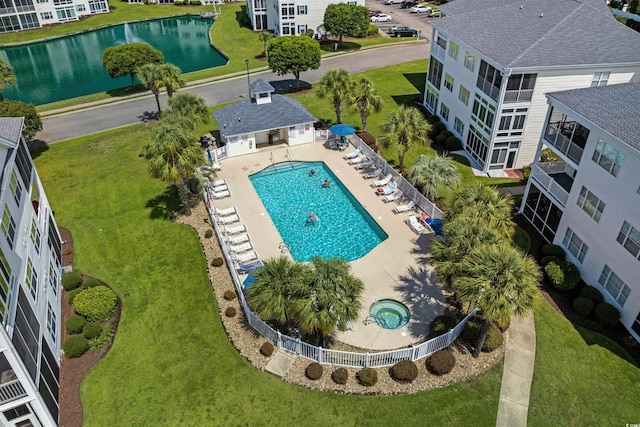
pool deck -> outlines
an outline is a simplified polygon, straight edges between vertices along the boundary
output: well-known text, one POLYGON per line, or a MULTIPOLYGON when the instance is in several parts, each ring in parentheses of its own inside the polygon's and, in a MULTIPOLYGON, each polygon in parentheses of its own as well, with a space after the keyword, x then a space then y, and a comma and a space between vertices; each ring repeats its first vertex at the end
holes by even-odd
POLYGON ((384 230, 389 237, 363 257, 350 263, 353 274, 364 282, 365 288, 362 297, 363 307, 357 320, 353 322, 350 330, 336 333, 336 339, 350 345, 364 349, 379 350, 396 349, 421 342, 426 338, 431 320, 444 312, 445 297, 428 261, 427 248, 434 234, 416 235, 405 222, 409 214, 394 214, 392 210, 397 202, 385 203, 375 192, 371 185, 372 180, 365 180, 357 170, 344 159, 344 152, 327 149, 321 141, 289 148, 286 144, 261 148, 258 153, 225 159, 217 177, 226 179, 231 192, 231 197, 212 201, 212 205, 220 208, 237 207, 241 221, 247 226, 249 235, 257 252, 263 260, 285 254, 280 249, 282 239, 248 177, 272 164, 272 157, 276 163, 288 160, 288 153, 293 161, 323 161, 334 173, 384 230), (411 318, 407 326, 394 330, 386 330, 371 322, 367 322, 370 304, 381 299, 396 299, 407 305, 411 312, 411 318))

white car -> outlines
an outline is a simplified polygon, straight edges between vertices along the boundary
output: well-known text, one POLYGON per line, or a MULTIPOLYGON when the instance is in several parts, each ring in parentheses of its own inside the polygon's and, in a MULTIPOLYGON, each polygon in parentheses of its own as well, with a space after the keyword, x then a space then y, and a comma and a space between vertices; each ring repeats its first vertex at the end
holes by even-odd
POLYGON ((424 5, 416 5, 418 6, 411 7, 410 10, 411 13, 430 13, 432 12, 432 8, 424 5))
POLYGON ((386 14, 379 14, 372 17, 371 18, 371 22, 375 23, 378 22, 389 22, 393 19, 392 18, 390 15, 386 14))
POLYGON ((384 0, 384 2, 383 3, 388 5, 393 4, 398 4, 402 2, 402 0, 384 0))

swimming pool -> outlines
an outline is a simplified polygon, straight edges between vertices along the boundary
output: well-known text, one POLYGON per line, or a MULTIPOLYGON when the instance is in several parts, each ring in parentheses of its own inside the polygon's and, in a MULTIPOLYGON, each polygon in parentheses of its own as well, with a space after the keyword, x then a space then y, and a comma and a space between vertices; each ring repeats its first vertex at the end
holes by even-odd
POLYGON ((340 257, 348 261, 353 261, 365 255, 389 236, 384 231, 323 162, 287 162, 271 166, 249 177, 253 185, 295 261, 308 263, 315 254, 325 258, 340 257), (307 225, 310 212, 314 212, 320 220, 307 225), (323 188, 323 182, 328 179, 330 183, 330 188, 323 188), (310 170, 315 170, 315 176, 310 176, 310 170))

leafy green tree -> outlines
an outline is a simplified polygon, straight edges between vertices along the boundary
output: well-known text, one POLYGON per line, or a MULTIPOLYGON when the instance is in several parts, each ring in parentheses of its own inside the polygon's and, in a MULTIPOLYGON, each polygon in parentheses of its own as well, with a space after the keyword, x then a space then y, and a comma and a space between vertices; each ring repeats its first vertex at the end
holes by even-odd
POLYGON ((147 156, 149 160, 148 172, 152 177, 161 179, 166 182, 176 185, 186 214, 190 215, 191 211, 189 205, 187 181, 194 173, 195 169, 205 163, 201 147, 197 144, 194 131, 186 125, 176 125, 175 122, 161 120, 155 127, 151 143, 147 149, 147 156))
POLYGON ((409 170, 407 178, 412 184, 421 187, 421 192, 429 199, 434 200, 437 196, 437 190, 439 186, 446 186, 450 188, 458 188, 461 183, 461 178, 460 173, 452 159, 444 154, 441 155, 433 154, 427 155, 420 155, 416 161, 409 170))
POLYGON ((317 92, 317 96, 322 99, 328 97, 332 102, 336 115, 337 123, 342 123, 342 103, 349 100, 353 95, 354 87, 354 83, 351 79, 349 71, 343 68, 338 69, 331 69, 324 73, 319 82, 319 88, 317 92))
POLYGON ((480 335, 473 353, 473 357, 478 357, 484 343, 491 322, 505 324, 513 314, 522 316, 530 312, 539 303, 541 296, 537 287, 540 281, 541 275, 537 265, 532 259, 524 255, 517 249, 506 243, 496 245, 480 246, 473 250, 462 262, 460 275, 454 279, 453 285, 460 299, 476 306, 484 319, 480 335))
POLYGON ((131 87, 133 90, 135 83, 134 78, 137 71, 140 67, 146 64, 162 64, 164 60, 163 54, 158 50, 145 43, 135 42, 107 48, 103 53, 102 62, 109 75, 113 78, 131 75, 131 87))
POLYGON ((34 105, 17 101, 3 100, 0 104, 0 117, 24 117, 24 124, 22 134, 26 142, 30 142, 37 133, 42 130, 42 121, 36 110, 34 105))
POLYGON ((363 6, 352 5, 344 3, 329 4, 325 11, 323 24, 326 30, 339 37, 339 43, 342 47, 343 36, 358 37, 365 37, 370 23, 369 12, 367 8, 363 6))
POLYGON ((268 61, 269 56, 268 47, 269 42, 273 37, 272 33, 270 31, 264 30, 258 36, 260 41, 263 42, 263 53, 266 57, 268 61))
POLYGON ((499 231, 504 237, 510 241, 513 235, 515 227, 511 219, 511 215, 513 204, 513 200, 510 195, 501 196, 495 188, 480 184, 462 187, 453 194, 452 199, 445 214, 448 220, 458 216, 471 217, 487 222, 492 227, 499 231))
POLYGON ((380 112, 382 107, 382 98, 378 95, 375 87, 372 81, 365 76, 361 76, 356 82, 354 88, 354 94, 350 101, 353 109, 359 112, 361 120, 363 132, 368 132, 368 116, 375 112, 380 112))
POLYGON ((302 35, 300 36, 287 36, 275 38, 270 42, 268 62, 270 69, 280 75, 285 75, 291 73, 296 77, 296 87, 299 87, 300 73, 311 69, 319 69, 321 58, 321 51, 319 43, 307 36, 302 35))
POLYGON ((2 95, 2 92, 6 84, 7 85, 11 85, 16 83, 16 77, 14 73, 13 67, 7 63, 4 59, 0 58, 0 102, 4 99, 2 95))
POLYGON ((181 92, 168 100, 170 110, 164 113, 175 113, 191 122, 194 130, 197 125, 208 123, 211 117, 206 105, 204 99, 197 95, 187 92, 181 92))
POLYGON ((413 107, 409 107, 401 104, 397 109, 392 111, 389 115, 387 121, 382 125, 382 129, 385 134, 380 138, 381 146, 386 149, 395 149, 398 155, 400 172, 404 172, 404 158, 407 152, 413 145, 420 144, 425 144, 427 140, 426 135, 426 131, 428 125, 426 120, 420 111, 413 107))
POLYGON ((161 64, 162 72, 162 77, 163 85, 167 91, 167 94, 169 98, 173 97, 174 93, 179 89, 185 87, 185 82, 182 76, 182 72, 180 68, 173 64, 169 63, 161 64))

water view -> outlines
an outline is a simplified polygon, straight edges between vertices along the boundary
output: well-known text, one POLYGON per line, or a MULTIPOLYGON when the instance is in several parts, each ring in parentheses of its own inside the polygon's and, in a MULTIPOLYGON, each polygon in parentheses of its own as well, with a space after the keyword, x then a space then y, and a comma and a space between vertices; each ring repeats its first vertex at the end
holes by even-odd
POLYGON ((226 59, 209 44, 209 31, 212 21, 193 16, 186 16, 119 25, 53 40, 0 49, 0 56, 13 66, 17 81, 15 85, 5 86, 3 94, 6 99, 17 100, 38 105, 76 97, 130 86, 130 76, 115 79, 110 77, 102 65, 102 53, 108 47, 130 42, 144 42, 163 52, 165 62, 172 63, 180 67, 184 73, 210 68, 226 64, 226 59))

